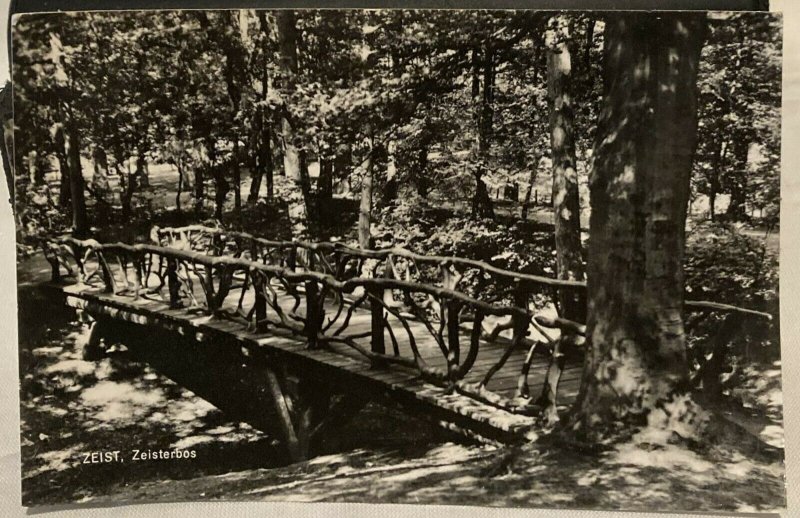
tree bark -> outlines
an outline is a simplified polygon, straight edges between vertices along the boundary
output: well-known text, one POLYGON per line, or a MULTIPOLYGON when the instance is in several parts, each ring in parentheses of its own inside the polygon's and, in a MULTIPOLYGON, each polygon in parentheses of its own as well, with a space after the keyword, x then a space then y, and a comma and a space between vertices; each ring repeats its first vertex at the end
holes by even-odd
POLYGON ((530 206, 531 202, 531 197, 533 193, 536 179, 537 173, 536 167, 532 167, 529 176, 529 180, 525 196, 521 208, 520 218, 523 220, 527 220, 530 206))
POLYGON ((594 31, 596 24, 596 20, 592 19, 587 21, 586 35, 586 39, 584 51, 584 68, 587 72, 591 70, 591 52, 593 45, 594 31))
MULTIPOLYGON (((308 206, 303 187, 303 178, 299 151, 295 142, 295 132, 290 117, 288 106, 284 105, 281 115, 281 130, 283 142, 283 155, 284 173, 288 180, 288 191, 286 195, 292 235, 294 239, 305 239, 309 237, 308 206)), ((286 84, 296 75, 298 69, 297 52, 297 44, 298 34, 294 12, 289 10, 278 10, 275 15, 277 23, 280 57, 281 80, 286 84)))
POLYGON ((68 129, 68 144, 69 146, 68 155, 70 175, 69 174, 70 193, 72 212, 72 223, 73 233, 75 237, 82 238, 88 236, 89 228, 85 202, 84 183, 80 158, 80 140, 77 129, 71 123, 68 129))
POLYGON ((749 149, 749 142, 742 139, 735 142, 733 146, 734 169, 731 180, 729 183, 730 195, 730 201, 725 215, 731 220, 736 221, 742 221, 747 219, 746 209, 747 189, 747 157, 749 149))
POLYGON ((472 215, 476 217, 494 219, 495 215, 486 184, 483 180, 486 168, 490 147, 493 117, 494 79, 494 72, 493 57, 491 48, 488 44, 484 47, 482 57, 483 63, 482 76, 482 84, 479 79, 480 67, 477 50, 473 50, 473 73, 472 88, 473 104, 477 107, 476 118, 478 129, 478 164, 474 173, 476 186, 472 204, 472 215), (478 98, 481 94, 480 86, 482 86, 482 97, 478 104, 478 98))
POLYGON ((176 195, 175 202, 176 200, 176 211, 180 214, 182 210, 181 201, 181 197, 183 189, 183 182, 184 178, 183 163, 182 159, 179 155, 176 160, 176 164, 178 172, 178 179, 176 195))
POLYGON ((202 165, 199 165, 194 168, 195 172, 194 187, 195 202, 194 209, 196 214, 200 216, 203 210, 205 192, 204 194, 204 177, 202 165))
POLYGON ((372 148, 370 148, 364 165, 364 174, 362 178, 361 196, 359 209, 358 230, 359 247, 363 249, 368 249, 372 248, 371 235, 371 219, 373 191, 373 163, 372 148))
POLYGON ((712 222, 716 220, 716 211, 715 209, 716 199, 720 186, 720 175, 724 161, 728 146, 726 141, 720 139, 714 151, 714 155, 712 165, 711 175, 709 179, 709 217, 712 222))
POLYGON ((330 215, 330 208, 333 192, 333 162, 330 158, 320 158, 319 175, 317 185, 317 211, 320 221, 324 221, 330 215))
MULTIPOLYGON (((254 165, 251 175, 251 185, 247 203, 252 205, 257 202, 263 179, 266 175, 267 185, 267 196, 271 198, 274 194, 273 177, 273 162, 272 158, 270 125, 265 107, 259 106, 256 110, 255 120, 254 149, 254 165)), ((270 51, 266 43, 269 39, 269 28, 265 11, 258 11, 257 15, 264 42, 261 51, 265 57, 261 72, 260 85, 255 81, 254 90, 259 94, 262 101, 266 101, 269 87, 269 74, 266 57, 270 51)))
POLYGON ((677 404, 687 391, 688 371, 682 314, 684 290, 683 267, 686 216, 692 160, 696 143, 697 110, 696 83, 699 58, 705 32, 704 16, 692 13, 651 15, 646 13, 608 15, 605 26, 605 96, 600 116, 590 183, 592 236, 589 242, 587 356, 573 426, 594 441, 616 426, 645 424, 666 428, 670 417, 691 421, 688 405, 677 404))
MULTIPOLYGON (((558 278, 568 280, 583 280, 584 272, 580 233, 580 207, 574 133, 574 116, 573 97, 571 91, 571 74, 572 68, 570 51, 568 45, 569 34, 565 20, 560 18, 558 31, 549 31, 551 39, 548 54, 548 96, 550 111, 550 129, 553 171, 552 193, 558 278)), ((577 294, 563 289, 559 295, 559 304, 563 317, 581 322, 585 320, 584 302, 577 294)))
POLYGON ((430 141, 432 137, 432 133, 426 132, 421 143, 417 156, 416 188, 420 197, 426 198, 429 192, 431 183, 428 174, 428 156, 430 141))
MULTIPOLYGON (((580 207, 574 133, 574 112, 572 91, 572 59, 569 47, 570 33, 568 20, 560 15, 552 20, 554 27, 547 31, 548 54, 547 59, 548 97, 550 113, 550 131, 553 169, 552 180, 553 215, 556 252, 557 274, 558 279, 583 281, 584 273, 580 221, 580 207)), ((568 346, 573 343, 576 337, 562 332, 562 337, 555 346, 539 403, 544 406, 547 421, 553 423, 558 420, 556 405, 557 388, 567 355, 576 352, 568 346)), ((559 290, 557 302, 560 316, 576 322, 585 322, 585 298, 582 292, 575 290, 559 290)))
POLYGON ((238 138, 234 138, 232 154, 233 168, 234 196, 234 210, 238 217, 241 212, 242 203, 241 202, 241 176, 239 154, 239 145, 238 138))
POLYGON ((69 163, 67 155, 67 151, 66 140, 64 134, 63 125, 57 125, 54 135, 54 141, 56 150, 56 154, 59 164, 60 181, 59 198, 59 206, 64 209, 71 207, 70 172, 69 163))

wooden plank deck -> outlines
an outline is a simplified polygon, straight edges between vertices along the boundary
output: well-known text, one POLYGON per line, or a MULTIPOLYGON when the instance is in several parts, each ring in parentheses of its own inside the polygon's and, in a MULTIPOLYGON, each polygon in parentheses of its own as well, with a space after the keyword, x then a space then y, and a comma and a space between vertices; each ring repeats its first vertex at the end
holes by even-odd
MULTIPOLYGON (((304 338, 279 329, 260 333, 248 331, 243 322, 222 318, 212 318, 189 309, 169 309, 168 304, 157 297, 135 299, 130 295, 115 295, 81 284, 49 283, 67 296, 67 304, 95 315, 102 315, 138 324, 200 337, 204 340, 219 340, 240 348, 245 356, 262 355, 269 361, 286 361, 297 365, 299 370, 337 380, 344 385, 387 397, 403 405, 413 406, 414 413, 424 413, 443 426, 477 438, 503 442, 511 442, 535 435, 536 421, 533 417, 517 414, 457 393, 448 393, 444 388, 424 382, 414 370, 402 366, 374 367, 360 353, 344 344, 332 344, 329 350, 307 349, 304 338)), ((486 388, 499 395, 513 397, 527 350, 521 347, 513 351, 505 365, 494 376, 486 388)), ((481 341, 479 353, 474 366, 465 378, 466 382, 477 383, 500 357, 509 341, 501 339, 497 341, 481 341)), ((411 321, 411 325, 421 356, 433 367, 446 368, 446 361, 435 339, 421 322, 411 321)), ((559 405, 567 406, 573 402, 579 387, 580 365, 570 363, 563 373, 559 389, 559 405)), ((528 379, 532 397, 537 397, 542 388, 549 359, 538 355, 531 366, 528 379)), ((370 327, 370 312, 359 308, 353 313, 347 333, 367 332, 370 327)), ((401 357, 413 357, 407 340, 402 337, 400 322, 393 322, 401 357)), ((232 291, 223 304, 224 309, 235 309, 240 293, 232 291)), ((294 299, 286 293, 280 295, 279 305, 287 310, 294 305, 294 299)), ((392 344, 387 331, 385 338, 387 353, 391 354, 392 344)), ((329 308, 326 303, 326 314, 336 313, 331 300, 329 308)), ((305 314, 302 304, 296 313, 305 314)))

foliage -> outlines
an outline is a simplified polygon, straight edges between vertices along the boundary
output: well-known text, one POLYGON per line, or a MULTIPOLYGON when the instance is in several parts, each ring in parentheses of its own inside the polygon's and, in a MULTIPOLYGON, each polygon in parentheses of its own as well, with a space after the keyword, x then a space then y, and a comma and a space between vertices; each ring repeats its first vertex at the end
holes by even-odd
POLYGON ((763 240, 744 234, 731 224, 705 222, 696 225, 688 232, 684 273, 687 294, 693 299, 714 301, 771 311, 776 311, 778 296, 778 268, 777 255, 768 249, 763 240))
POLYGON ((737 222, 748 218, 746 208, 757 209, 766 224, 776 224, 779 210, 780 128, 781 34, 778 18, 755 16, 751 13, 725 13, 712 18, 708 41, 703 51, 698 82, 700 96, 698 134, 699 139, 693 181, 695 191, 713 198, 718 194, 731 195, 726 217, 737 222))
POLYGON ((778 257, 761 239, 749 236, 730 224, 705 222, 695 226, 688 235, 684 270, 687 296, 695 300, 711 300, 766 311, 773 315, 773 321, 768 322, 761 318, 737 318, 735 322, 725 324, 725 316, 721 314, 695 314, 689 316, 687 322, 689 357, 696 370, 713 353, 715 337, 723 330, 723 325, 732 325, 731 340, 725 347, 728 351, 722 368, 725 387, 738 386, 754 364, 770 364, 780 358, 779 331, 778 257))

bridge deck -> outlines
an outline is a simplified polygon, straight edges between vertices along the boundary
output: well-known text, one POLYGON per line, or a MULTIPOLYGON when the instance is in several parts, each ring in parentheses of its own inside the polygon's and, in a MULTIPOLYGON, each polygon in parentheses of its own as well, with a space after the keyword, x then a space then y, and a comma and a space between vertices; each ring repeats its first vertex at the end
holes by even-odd
MULTIPOLYGON (((328 350, 308 349, 303 338, 275 328, 259 333, 248 331, 240 321, 209 317, 191 309, 170 309, 165 301, 142 297, 135 299, 130 295, 114 295, 86 285, 61 283, 50 283, 67 295, 67 303, 95 315, 99 314, 143 325, 190 334, 200 332, 204 338, 229 342, 245 356, 262 356, 291 362, 327 378, 334 378, 355 389, 379 393, 430 417, 444 426, 477 438, 508 442, 521 439, 534 428, 535 418, 510 412, 457 393, 449 393, 443 388, 424 382, 416 371, 402 366, 373 367, 366 358, 345 344, 333 343, 328 350)), ((519 346, 487 385, 488 390, 512 398, 527 350, 519 346)), ((500 357, 508 341, 502 339, 495 341, 482 341, 476 364, 464 381, 478 383, 485 373, 500 357)), ((420 337, 417 345, 422 356, 433 367, 445 368, 445 360, 437 343, 421 322, 410 322, 414 335, 420 337)), ((568 364, 562 376, 559 388, 559 405, 568 405, 575 399, 579 385, 580 365, 568 364)), ((528 378, 534 398, 543 385, 549 359, 538 355, 532 363, 528 378)), ((348 329, 351 334, 370 330, 370 311, 358 309, 353 313, 348 329)), ((400 356, 412 357, 408 341, 397 335, 400 356)), ((238 295, 228 295, 223 306, 234 310, 238 302, 238 295)), ((280 305, 289 309, 295 301, 289 294, 281 294, 280 305)), ((387 350, 391 348, 391 340, 386 335, 387 350)), ((304 314, 302 306, 296 313, 304 314)), ((332 306, 325 311, 335 312, 332 306)))

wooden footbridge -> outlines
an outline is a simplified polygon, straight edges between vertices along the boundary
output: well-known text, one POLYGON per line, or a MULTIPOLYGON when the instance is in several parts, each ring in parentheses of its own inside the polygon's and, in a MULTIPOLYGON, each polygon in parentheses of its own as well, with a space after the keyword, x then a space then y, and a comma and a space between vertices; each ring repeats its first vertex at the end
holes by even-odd
MULTIPOLYGON (((66 302, 96 320, 87 350, 92 352, 121 329, 143 328, 149 337, 144 356, 158 368, 160 357, 174 354, 160 343, 177 334, 200 347, 186 352, 172 372, 178 383, 187 370, 205 369, 190 362, 202 350, 209 361, 204 365, 229 364, 235 367, 233 376, 208 379, 207 386, 235 384, 246 377, 263 393, 270 415, 250 403, 243 418, 281 439, 292 461, 308 457, 316 440, 353 414, 370 398, 387 398, 455 432, 479 440, 497 442, 525 441, 535 437, 542 417, 552 419, 559 408, 575 400, 580 382, 584 325, 557 317, 558 290, 584 290, 585 284, 503 270, 483 262, 453 257, 425 256, 402 249, 361 250, 340 244, 273 241, 242 233, 198 226, 151 230, 152 244, 109 244, 63 236, 39 241, 53 270, 49 285, 66 295, 66 302)), ((688 310, 759 313, 709 302, 686 302, 688 310)), ((215 388, 203 396, 215 403, 215 388)))

